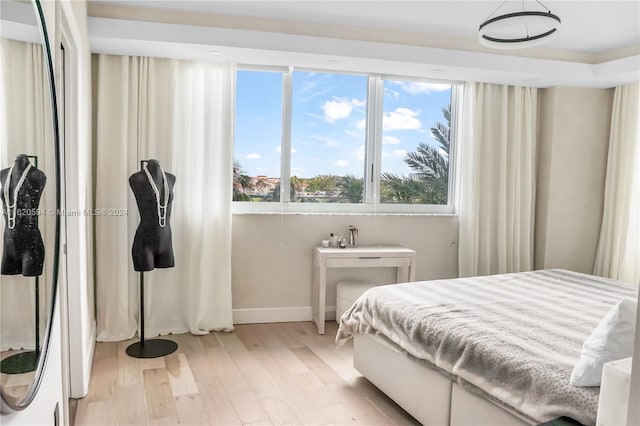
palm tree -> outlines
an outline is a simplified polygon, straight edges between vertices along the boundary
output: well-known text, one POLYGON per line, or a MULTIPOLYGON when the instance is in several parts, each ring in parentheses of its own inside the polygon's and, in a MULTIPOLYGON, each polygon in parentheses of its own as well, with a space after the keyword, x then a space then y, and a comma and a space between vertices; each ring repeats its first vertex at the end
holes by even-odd
POLYGON ((234 161, 233 166, 233 201, 251 201, 251 198, 245 193, 247 189, 251 189, 251 179, 241 167, 237 161, 234 161))
POLYGON ((340 196, 343 202, 356 203, 362 202, 364 188, 364 184, 363 179, 354 177, 353 175, 347 175, 342 177, 338 185, 339 190, 340 188, 340 196))
POLYGON ((435 147, 423 142, 419 144, 415 152, 411 152, 406 155, 404 161, 414 172, 405 177, 386 172, 382 174, 382 199, 386 202, 394 202, 428 204, 446 204, 448 197, 448 181, 450 138, 450 105, 441 109, 447 124, 438 122, 430 129, 433 137, 439 146, 435 147))

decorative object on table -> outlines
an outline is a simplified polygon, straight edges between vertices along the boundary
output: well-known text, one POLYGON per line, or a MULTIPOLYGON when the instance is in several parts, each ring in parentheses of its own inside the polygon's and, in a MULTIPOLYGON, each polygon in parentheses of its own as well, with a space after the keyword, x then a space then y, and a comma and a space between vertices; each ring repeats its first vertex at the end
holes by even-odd
POLYGON ((480 24, 478 31, 478 37, 481 44, 490 48, 503 49, 518 49, 531 47, 547 43, 555 37, 561 25, 561 19, 539 1, 535 0, 533 8, 526 10, 523 0, 521 11, 518 2, 518 8, 511 11, 504 9, 500 15, 494 16, 505 4, 517 4, 504 1, 480 24))
POLYGON ((358 228, 350 224, 349 229, 349 246, 352 247, 357 247, 358 245, 358 228))
POLYGON ((334 247, 332 248, 338 247, 338 237, 337 237, 332 233, 330 233, 329 246, 330 247, 334 247))
POLYGON ((341 235, 338 240, 339 248, 343 248, 343 249, 347 247, 347 242, 345 237, 344 239, 341 235))

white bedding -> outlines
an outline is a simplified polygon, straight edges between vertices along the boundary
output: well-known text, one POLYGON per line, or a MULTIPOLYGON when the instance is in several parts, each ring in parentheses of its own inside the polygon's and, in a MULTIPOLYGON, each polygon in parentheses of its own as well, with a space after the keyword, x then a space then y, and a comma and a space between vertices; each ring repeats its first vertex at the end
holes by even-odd
POLYGON ((364 293, 342 318, 336 340, 339 344, 356 333, 374 335, 381 337, 408 354, 441 371, 462 385, 537 422, 543 422, 561 416, 570 417, 588 425, 595 424, 599 387, 575 387, 568 384, 571 371, 579 357, 581 345, 611 306, 624 297, 637 298, 637 286, 603 278, 561 270, 539 271, 459 279, 418 282, 375 287, 364 293))

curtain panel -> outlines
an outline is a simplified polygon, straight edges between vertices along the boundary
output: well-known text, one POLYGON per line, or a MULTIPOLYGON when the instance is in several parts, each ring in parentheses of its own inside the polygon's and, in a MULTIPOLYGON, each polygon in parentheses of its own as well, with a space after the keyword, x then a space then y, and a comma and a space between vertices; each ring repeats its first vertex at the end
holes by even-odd
POLYGON ((463 96, 463 114, 460 132, 459 155, 459 273, 460 277, 524 271, 533 269, 533 245, 534 229, 537 104, 537 89, 531 88, 470 82, 465 84, 463 96))
POLYGON ((136 202, 128 183, 128 176, 140 170, 140 160, 157 159, 164 170, 176 176, 171 224, 176 267, 144 272, 145 292, 145 335, 152 336, 173 333, 204 334, 212 330, 232 330, 231 279, 231 221, 234 89, 235 72, 234 65, 164 59, 105 55, 94 56, 94 134, 96 150, 95 208, 108 214, 96 216, 96 286, 98 341, 114 341, 128 339, 135 335, 139 326, 139 272, 134 271, 131 255, 133 239, 139 220, 136 202), (127 211, 127 216, 109 215, 109 211, 127 211))
MULTIPOLYGON (((0 148, 0 169, 11 167, 18 153, 37 156, 40 170, 53 170, 54 158, 54 149, 49 90, 43 57, 42 46, 38 44, 0 38, 0 148)), ((5 301, 0 310, 0 350, 17 349, 21 348, 34 349, 35 339, 35 278, 18 275, 1 275, 0 300, 5 301)), ((50 282, 53 251, 45 253, 44 271, 40 278, 40 290, 38 307, 40 318, 45 318, 47 313, 47 305, 46 301, 50 300, 50 282)), ((39 228, 44 241, 53 241, 55 230, 55 215, 48 213, 39 217, 39 228)), ((48 176, 48 181, 43 191, 39 208, 45 210, 55 205, 55 184, 53 176, 48 176)), ((5 220, 0 220, 0 236, 4 235, 5 220)), ((45 321, 40 321, 40 336, 44 335, 45 321)))
POLYGON ((614 94, 605 190, 604 211, 594 269, 594 274, 634 283, 640 283, 640 84, 616 87, 614 94))

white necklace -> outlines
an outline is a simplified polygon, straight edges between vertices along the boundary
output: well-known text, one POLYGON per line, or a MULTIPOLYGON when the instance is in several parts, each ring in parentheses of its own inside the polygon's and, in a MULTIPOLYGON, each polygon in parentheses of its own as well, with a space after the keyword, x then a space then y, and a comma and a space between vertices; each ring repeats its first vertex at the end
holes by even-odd
POLYGON ((160 168, 162 175, 163 180, 164 196, 164 204, 161 204, 160 199, 160 194, 158 189, 150 173, 147 168, 146 162, 143 166, 143 169, 152 188, 155 194, 157 209, 158 221, 160 227, 166 227, 166 222, 167 208, 169 200, 169 191, 168 184, 165 172, 160 168))
POLYGON ((23 172, 14 189, 13 200, 13 205, 11 202, 9 195, 9 190, 12 173, 14 168, 15 164, 11 166, 7 175, 4 187, 4 194, 5 202, 7 210, 8 228, 13 230, 15 226, 17 207, 17 202, 18 194, 32 166, 30 162, 23 172))

